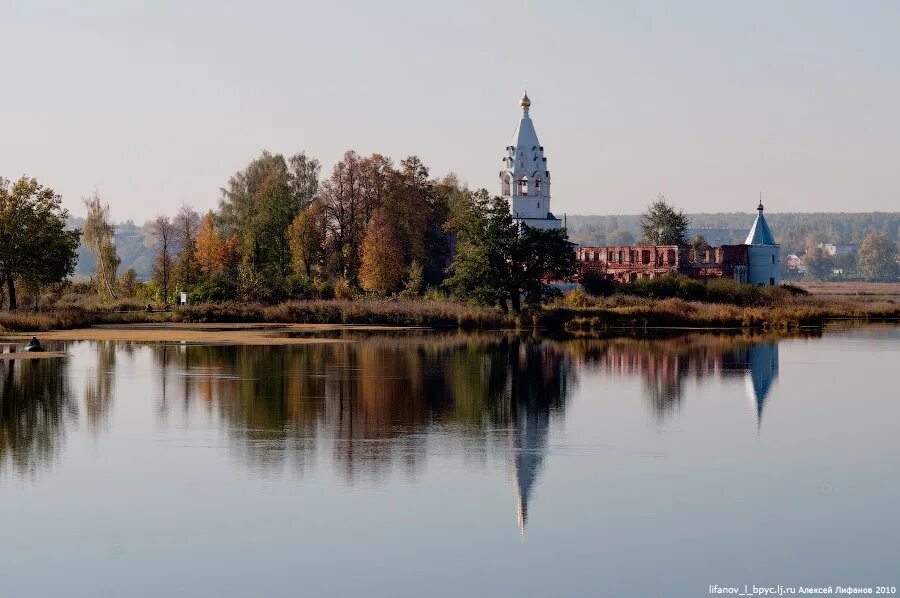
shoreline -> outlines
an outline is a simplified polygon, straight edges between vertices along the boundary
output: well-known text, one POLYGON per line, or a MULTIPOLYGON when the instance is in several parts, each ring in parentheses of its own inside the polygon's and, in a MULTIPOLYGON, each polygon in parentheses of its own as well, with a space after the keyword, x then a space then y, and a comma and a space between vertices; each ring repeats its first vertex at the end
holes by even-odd
POLYGON ((759 295, 753 301, 720 302, 614 294, 606 298, 573 292, 541 308, 516 315, 503 313, 500 309, 441 299, 294 300, 271 305, 236 301, 190 305, 166 311, 123 310, 97 303, 88 307, 64 307, 43 311, 0 311, 0 339, 37 334, 50 338, 62 338, 62 331, 91 330, 90 338, 101 338, 103 329, 127 330, 128 339, 167 342, 180 341, 179 330, 192 338, 203 332, 211 342, 227 342, 239 331, 241 337, 263 339, 273 336, 278 330, 295 337, 289 343, 309 342, 309 337, 352 330, 359 332, 389 332, 412 330, 511 331, 556 334, 602 332, 665 329, 788 331, 803 328, 820 328, 830 321, 871 322, 900 322, 900 285, 881 285, 879 293, 850 296, 860 288, 830 288, 811 295, 759 295))
MULTIPOLYGON (((401 340, 405 336, 390 333, 406 333, 415 338, 432 335, 481 334, 535 334, 548 339, 605 339, 645 337, 649 339, 695 334, 706 335, 739 335, 789 337, 820 334, 829 325, 851 328, 882 324, 900 325, 900 320, 881 321, 857 319, 828 320, 821 325, 789 328, 768 328, 728 326, 657 325, 626 326, 622 325, 590 326, 578 321, 562 330, 552 329, 503 329, 472 331, 435 327, 346 325, 275 323, 168 323, 108 324, 64 330, 52 330, 38 333, 42 342, 70 342, 79 341, 222 346, 293 346, 365 342, 365 338, 393 336, 401 340)), ((32 336, 33 332, 0 333, 0 361, 65 357, 64 353, 57 351, 30 353, 14 351, 32 336)))

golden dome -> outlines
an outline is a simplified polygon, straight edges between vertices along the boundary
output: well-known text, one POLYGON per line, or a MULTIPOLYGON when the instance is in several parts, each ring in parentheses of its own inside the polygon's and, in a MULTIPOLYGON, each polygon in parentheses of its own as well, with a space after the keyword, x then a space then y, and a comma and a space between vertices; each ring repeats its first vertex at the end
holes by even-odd
POLYGON ((531 101, 528 96, 526 91, 520 101, 520 105, 523 109, 527 109, 531 106, 531 101))

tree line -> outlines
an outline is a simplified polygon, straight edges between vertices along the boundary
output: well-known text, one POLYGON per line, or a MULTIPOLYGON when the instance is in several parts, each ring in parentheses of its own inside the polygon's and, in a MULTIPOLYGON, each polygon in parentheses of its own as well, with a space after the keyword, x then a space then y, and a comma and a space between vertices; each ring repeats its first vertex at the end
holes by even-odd
MULTIPOLYGON (((511 217, 506 202, 460 184, 454 175, 435 179, 417 156, 408 156, 397 165, 381 153, 364 156, 348 150, 323 179, 319 161, 303 152, 287 157, 265 151, 228 180, 221 189, 218 209, 201 214, 185 204, 174 216, 160 215, 146 226, 155 254, 149 281, 140 281, 133 268, 119 274, 120 260, 116 252, 115 231, 107 206, 96 194, 84 200, 86 213, 81 230, 64 230, 68 214, 53 191, 28 178, 4 187, 0 209, 14 196, 24 203, 53 213, 39 235, 30 235, 31 245, 12 248, 0 255, 4 280, 48 285, 73 273, 80 237, 95 260, 91 289, 106 302, 130 297, 169 305, 185 292, 191 302, 234 300, 272 302, 300 298, 350 298, 360 296, 396 296, 447 295, 518 312, 524 305, 538 305, 556 292, 547 281, 572 275, 576 264, 565 231, 521 230, 511 217), (56 245, 58 256, 47 255, 56 245)), ((24 218, 0 212, 0 234, 24 218)), ((9 306, 15 308, 15 293, 9 290, 9 306)))

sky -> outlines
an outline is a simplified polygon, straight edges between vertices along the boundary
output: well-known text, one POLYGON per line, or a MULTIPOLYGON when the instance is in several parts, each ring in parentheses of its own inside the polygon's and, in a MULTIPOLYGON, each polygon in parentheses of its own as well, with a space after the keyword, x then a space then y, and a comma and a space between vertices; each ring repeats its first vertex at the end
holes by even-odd
POLYGON ((660 193, 685 212, 753 212, 761 190, 769 212, 900 210, 900 3, 884 1, 626 2, 379 1, 375 2, 272 0, 46 2, 39 0, 0 0, 0 177, 33 176, 60 193, 73 215, 83 215, 82 198, 98 191, 116 219, 140 222, 187 204, 203 211, 217 206, 220 186, 264 149, 287 155, 302 151, 321 160, 325 175, 346 150, 389 155, 396 161, 417 153, 438 177, 452 171, 470 185, 498 192, 501 160, 521 113, 517 103, 526 85, 532 102, 531 113, 552 174, 554 214, 637 214, 660 193))

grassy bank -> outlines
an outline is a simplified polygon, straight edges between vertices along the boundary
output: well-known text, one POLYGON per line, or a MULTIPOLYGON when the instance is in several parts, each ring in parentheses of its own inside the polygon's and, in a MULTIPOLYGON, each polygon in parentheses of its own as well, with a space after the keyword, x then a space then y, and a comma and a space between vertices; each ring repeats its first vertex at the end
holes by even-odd
POLYGON ((848 298, 773 292, 768 292, 757 301, 744 305, 729 303, 693 301, 675 297, 665 298, 652 298, 627 295, 615 295, 605 298, 596 298, 577 294, 569 296, 545 310, 543 318, 549 327, 571 330, 600 329, 612 327, 660 327, 664 326, 745 328, 789 330, 805 326, 819 326, 830 320, 900 321, 900 304, 892 299, 873 296, 848 298))
POLYGON ((9 332, 61 330, 102 324, 161 323, 169 322, 200 323, 294 323, 450 327, 468 330, 517 328, 517 320, 502 313, 497 309, 475 306, 463 302, 419 300, 311 300, 307 301, 291 301, 273 305, 249 302, 229 302, 207 303, 177 308, 172 310, 148 312, 136 309, 123 309, 119 303, 108 305, 99 304, 89 309, 83 307, 37 311, 0 312, 0 330, 9 332))
POLYGON ((900 301, 883 294, 856 295, 801 294, 791 289, 775 289, 756 291, 729 301, 701 301, 675 297, 665 298, 618 294, 607 297, 594 297, 578 290, 538 312, 517 317, 503 314, 499 309, 446 300, 407 299, 389 300, 325 300, 291 301, 274 305, 246 302, 207 303, 164 311, 146 312, 146 305, 121 302, 36 311, 0 312, 0 331, 17 332, 80 328, 100 324, 158 323, 173 322, 196 323, 291 323, 442 327, 469 330, 526 329, 537 327, 552 331, 588 331, 593 329, 659 327, 739 328, 789 330, 804 326, 818 326, 828 320, 849 319, 868 321, 900 320, 900 301))

